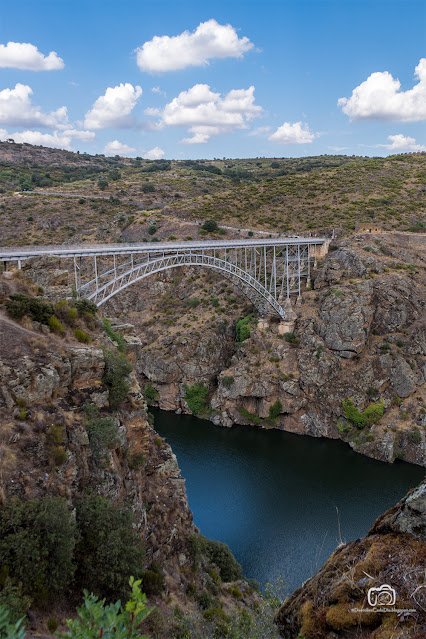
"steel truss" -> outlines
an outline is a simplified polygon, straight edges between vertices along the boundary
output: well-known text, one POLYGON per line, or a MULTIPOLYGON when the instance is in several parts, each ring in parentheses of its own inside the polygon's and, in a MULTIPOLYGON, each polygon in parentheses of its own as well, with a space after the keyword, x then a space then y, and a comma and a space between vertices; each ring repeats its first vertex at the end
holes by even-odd
POLYGON ((224 240, 156 243, 152 244, 112 244, 61 246, 0 247, 0 257, 5 269, 8 262, 17 262, 19 269, 24 259, 54 256, 66 260, 73 260, 75 287, 79 295, 92 300, 99 306, 130 285, 153 274, 173 268, 190 266, 211 268, 232 282, 252 301, 262 315, 272 314, 280 318, 285 319, 284 300, 295 294, 301 296, 302 279, 310 279, 311 262, 317 260, 317 250, 329 241, 325 238, 291 238, 282 237, 273 239, 224 240))
POLYGON ((233 282, 253 303, 263 315, 271 314, 284 320, 285 312, 282 306, 283 299, 293 294, 301 295, 301 280, 310 276, 310 260, 315 258, 316 250, 313 246, 314 256, 309 244, 296 245, 252 247, 217 248, 179 249, 174 251, 152 252, 147 250, 147 254, 126 256, 124 263, 119 263, 118 256, 113 255, 113 263, 104 270, 100 264, 101 258, 94 255, 92 265, 92 277, 82 285, 81 280, 82 269, 81 258, 74 258, 74 265, 76 288, 80 296, 93 300, 99 307, 116 294, 136 282, 153 274, 177 267, 197 266, 214 269, 233 282))

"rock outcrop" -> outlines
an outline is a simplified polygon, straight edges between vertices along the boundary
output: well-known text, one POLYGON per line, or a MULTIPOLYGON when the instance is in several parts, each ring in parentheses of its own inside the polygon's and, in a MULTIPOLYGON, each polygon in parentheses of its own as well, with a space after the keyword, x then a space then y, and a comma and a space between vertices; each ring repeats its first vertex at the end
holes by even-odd
POLYGON ((366 537, 338 547, 322 568, 287 600, 276 615, 276 620, 281 636, 286 639, 302 636, 306 639, 336 639, 354 637, 377 639, 389 639, 396 637, 403 639, 423 639, 426 626, 426 582, 424 568, 426 564, 426 480, 377 520, 366 537))

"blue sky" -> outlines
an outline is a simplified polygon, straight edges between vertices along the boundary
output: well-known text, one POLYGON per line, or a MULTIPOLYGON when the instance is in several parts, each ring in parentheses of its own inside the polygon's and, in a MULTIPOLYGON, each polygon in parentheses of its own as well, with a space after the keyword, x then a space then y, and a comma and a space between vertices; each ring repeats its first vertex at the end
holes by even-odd
POLYGON ((0 138, 110 155, 118 154, 154 158, 290 157, 336 153, 364 155, 381 155, 426 149, 426 4, 424 0, 335 0, 231 0, 199 3, 191 0, 22 0, 2 6, 0 21, 0 138))

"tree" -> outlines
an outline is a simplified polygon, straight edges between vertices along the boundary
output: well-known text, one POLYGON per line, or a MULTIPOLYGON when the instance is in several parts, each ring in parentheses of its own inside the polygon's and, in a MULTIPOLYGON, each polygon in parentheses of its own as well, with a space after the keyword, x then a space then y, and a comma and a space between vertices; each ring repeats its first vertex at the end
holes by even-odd
POLYGON ((201 228, 206 231, 209 232, 213 232, 217 230, 218 230, 218 225, 216 221, 211 219, 205 221, 201 228))

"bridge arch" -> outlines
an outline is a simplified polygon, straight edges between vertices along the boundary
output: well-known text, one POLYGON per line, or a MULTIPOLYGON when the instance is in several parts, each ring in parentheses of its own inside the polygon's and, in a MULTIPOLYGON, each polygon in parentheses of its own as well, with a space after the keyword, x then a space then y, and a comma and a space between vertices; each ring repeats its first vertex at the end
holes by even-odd
POLYGON ((272 314, 284 320, 285 312, 281 305, 273 296, 271 292, 249 273, 235 264, 215 256, 198 253, 183 254, 177 253, 173 255, 162 256, 140 263, 128 262, 118 268, 111 269, 89 281, 78 289, 80 296, 85 297, 95 302, 99 307, 118 293, 124 290, 131 285, 151 275, 173 268, 189 266, 195 266, 213 269, 229 280, 236 284, 241 292, 255 305, 262 314, 272 314))

